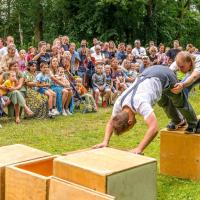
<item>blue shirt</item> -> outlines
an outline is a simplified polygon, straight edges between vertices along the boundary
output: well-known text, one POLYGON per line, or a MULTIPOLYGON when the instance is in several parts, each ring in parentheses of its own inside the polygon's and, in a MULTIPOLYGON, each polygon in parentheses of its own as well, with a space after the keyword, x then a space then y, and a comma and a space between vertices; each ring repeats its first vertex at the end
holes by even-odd
MULTIPOLYGON (((49 83, 50 84, 51 83, 51 79, 49 75, 44 74, 41 72, 36 76, 35 81, 35 82, 44 83, 49 83)), ((48 87, 44 87, 42 88, 46 88, 48 87)))
POLYGON ((81 61, 80 57, 78 52, 74 51, 73 55, 72 53, 71 62, 71 73, 74 74, 75 72, 75 67, 74 69, 75 61, 76 59, 80 61, 81 61))
POLYGON ((118 51, 116 54, 116 56, 117 60, 122 61, 126 58, 126 55, 124 51, 122 52, 123 51, 118 51))

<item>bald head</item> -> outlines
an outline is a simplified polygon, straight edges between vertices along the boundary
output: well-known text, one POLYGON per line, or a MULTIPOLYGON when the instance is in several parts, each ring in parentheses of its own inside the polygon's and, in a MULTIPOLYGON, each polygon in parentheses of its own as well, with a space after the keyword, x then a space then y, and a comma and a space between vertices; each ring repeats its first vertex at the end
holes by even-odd
POLYGON ((176 63, 178 67, 181 72, 186 73, 189 71, 193 70, 194 66, 194 59, 193 55, 186 51, 182 51, 178 53, 176 57, 176 63))

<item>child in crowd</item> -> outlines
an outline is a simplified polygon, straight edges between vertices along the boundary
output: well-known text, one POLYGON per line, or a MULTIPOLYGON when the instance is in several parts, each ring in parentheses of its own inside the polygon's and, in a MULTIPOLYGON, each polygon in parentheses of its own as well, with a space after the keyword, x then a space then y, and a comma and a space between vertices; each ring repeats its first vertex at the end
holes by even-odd
POLYGON ((129 61, 130 60, 125 59, 122 64, 122 70, 125 76, 125 81, 128 88, 133 82, 134 82, 136 77, 137 77, 137 71, 135 69, 135 65, 129 61))
POLYGON ((116 88, 118 92, 118 94, 120 94, 127 89, 127 87, 125 81, 125 76, 123 72, 121 67, 118 67, 116 77, 116 88))
POLYGON ((64 52, 61 58, 61 65, 65 70, 69 71, 70 69, 71 55, 72 54, 68 51, 64 51, 64 52))
POLYGON ((62 83, 64 87, 63 88, 62 93, 65 93, 65 95, 62 95, 62 113, 64 116, 71 115, 73 114, 69 111, 68 107, 72 97, 72 89, 70 85, 70 83, 66 76, 64 72, 64 68, 62 67, 58 67, 57 73, 56 73, 55 77, 62 83))
POLYGON ((87 57, 87 64, 86 71, 85 86, 87 90, 88 90, 93 88, 92 81, 92 77, 95 72, 95 61, 91 56, 90 52, 88 52, 87 57))
POLYGON ((49 70, 48 64, 44 62, 43 61, 40 65, 40 71, 41 71, 36 77, 37 86, 37 90, 38 92, 47 96, 48 96, 49 114, 51 116, 58 115, 59 113, 56 108, 56 93, 54 92, 50 89, 50 85, 51 79, 49 73, 50 73, 49 70))
POLYGON ((26 58, 26 51, 23 49, 19 51, 19 60, 18 61, 19 69, 21 72, 25 72, 26 70, 27 61, 26 58))
POLYGON ((118 94, 118 93, 114 86, 113 87, 113 82, 111 74, 111 69, 110 65, 106 65, 105 67, 106 81, 106 88, 109 88, 113 94, 111 96, 111 104, 114 104, 116 98, 118 94))
POLYGON ((149 51, 150 55, 149 54, 150 63, 151 67, 153 65, 159 64, 158 63, 157 48, 155 46, 151 46, 153 47, 150 47, 149 51))
MULTIPOLYGON (((18 82, 16 76, 16 72, 12 71, 11 71, 9 72, 8 73, 8 78, 1 86, 0 93, 2 106, 4 107, 8 106, 11 102, 9 98, 6 96, 8 92, 12 89, 13 89, 17 86, 18 82)), ((34 113, 31 111, 27 105, 24 106, 25 111, 28 115, 29 117, 33 116, 34 113)), ((19 123, 20 119, 19 121, 19 116, 16 116, 16 123, 19 123)))
POLYGON ((36 49, 32 46, 30 46, 28 50, 27 57, 26 58, 27 62, 31 61, 36 54, 36 49))
POLYGON ((9 72, 8 73, 8 79, 0 86, 0 90, 1 104, 4 108, 5 107, 10 104, 10 101, 8 97, 6 96, 8 92, 11 88, 15 87, 17 82, 16 73, 13 71, 9 72))
POLYGON ((10 90, 11 88, 16 86, 17 79, 16 78, 16 73, 13 71, 9 72, 8 73, 8 78, 3 84, 3 86, 5 87, 0 89, 0 94, 1 96, 5 96, 8 92, 9 88, 10 90))
POLYGON ((90 109, 95 112, 97 111, 97 107, 94 99, 92 95, 88 93, 88 92, 84 86, 82 84, 82 78, 77 78, 75 82, 76 84, 76 89, 79 94, 80 96, 81 94, 81 99, 82 97, 85 101, 86 106, 84 110, 83 109, 83 113, 86 113, 90 111, 90 109))
POLYGON ((98 105, 99 96, 101 93, 104 97, 105 95, 105 100, 103 101, 102 106, 105 107, 107 106, 107 103, 110 97, 111 92, 110 88, 106 88, 106 76, 103 72, 103 65, 99 64, 97 65, 96 66, 96 72, 97 73, 93 74, 92 79, 93 83, 93 87, 95 99, 96 104, 98 105))

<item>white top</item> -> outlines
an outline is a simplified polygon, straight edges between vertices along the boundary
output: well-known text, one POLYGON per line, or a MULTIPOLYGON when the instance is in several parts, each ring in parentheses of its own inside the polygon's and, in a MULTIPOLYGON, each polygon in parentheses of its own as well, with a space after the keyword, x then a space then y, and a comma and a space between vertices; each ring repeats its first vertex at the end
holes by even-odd
MULTIPOLYGON (((0 58, 7 54, 8 53, 7 48, 8 47, 4 47, 0 49, 0 58)), ((19 56, 17 48, 16 51, 15 55, 18 57, 19 56)))
POLYGON ((95 46, 94 46, 90 48, 91 53, 95 53, 95 46))
POLYGON ((151 77, 153 78, 148 78, 144 80, 144 81, 140 83, 136 91, 134 97, 133 106, 132 108, 131 101, 132 94, 135 90, 136 89, 132 89, 137 81, 137 80, 118 98, 114 105, 113 111, 112 115, 113 117, 117 115, 117 113, 121 112, 123 107, 126 106, 127 106, 133 110, 133 112, 137 113, 143 116, 145 120, 146 120, 149 115, 153 112, 153 110, 152 106, 161 98, 162 92, 162 87, 161 83, 159 79, 155 77, 151 77), (121 106, 121 99, 124 98, 122 97, 128 93, 131 89, 132 91, 126 97, 124 101, 121 106))
POLYGON ((146 51, 144 47, 137 48, 136 47, 132 50, 132 54, 137 58, 138 57, 146 56, 146 51))
MULTIPOLYGON (((196 54, 194 54, 195 58, 195 66, 193 70, 194 71, 200 72, 200 55, 196 54)), ((170 69, 173 71, 178 71, 178 67, 176 63, 176 61, 175 61, 170 65, 170 69)), ((186 74, 191 74, 192 71, 191 71, 186 74)))
POLYGON ((104 54, 101 53, 97 55, 96 53, 97 52, 93 53, 92 52, 91 57, 94 57, 95 58, 95 62, 99 62, 97 61, 103 62, 105 58, 104 54))

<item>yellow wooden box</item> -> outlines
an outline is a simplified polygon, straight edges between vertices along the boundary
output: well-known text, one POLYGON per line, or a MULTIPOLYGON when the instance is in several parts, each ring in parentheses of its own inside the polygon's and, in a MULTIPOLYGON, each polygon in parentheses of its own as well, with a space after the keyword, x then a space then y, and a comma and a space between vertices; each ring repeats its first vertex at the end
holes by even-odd
POLYGON ((64 180, 53 177, 52 178, 50 181, 49 200, 114 200, 115 198, 109 195, 104 194, 90 189, 84 187, 64 180))
POLYGON ((169 131, 166 129, 164 129, 160 131, 160 173, 166 175, 189 179, 200 180, 200 134, 186 134, 181 130, 173 131, 169 131))
POLYGON ((54 160, 54 167, 53 172, 54 176, 83 186, 104 193, 114 196, 118 200, 156 200, 156 160, 154 159, 138 155, 128 152, 114 149, 110 148, 102 148, 100 149, 93 149, 75 153, 66 156, 60 157, 54 160))
POLYGON ((6 179, 5 184, 5 199, 8 200, 48 200, 49 182, 53 172, 53 159, 57 156, 48 156, 50 157, 43 158, 14 165, 7 166, 6 168, 5 175, 6 179))
POLYGON ((43 157, 49 156, 51 154, 32 148, 24 145, 18 144, 14 144, 16 145, 12 145, 0 147, 0 200, 4 200, 5 198, 5 166, 11 165, 12 164, 19 163, 25 161, 31 160, 43 157))

